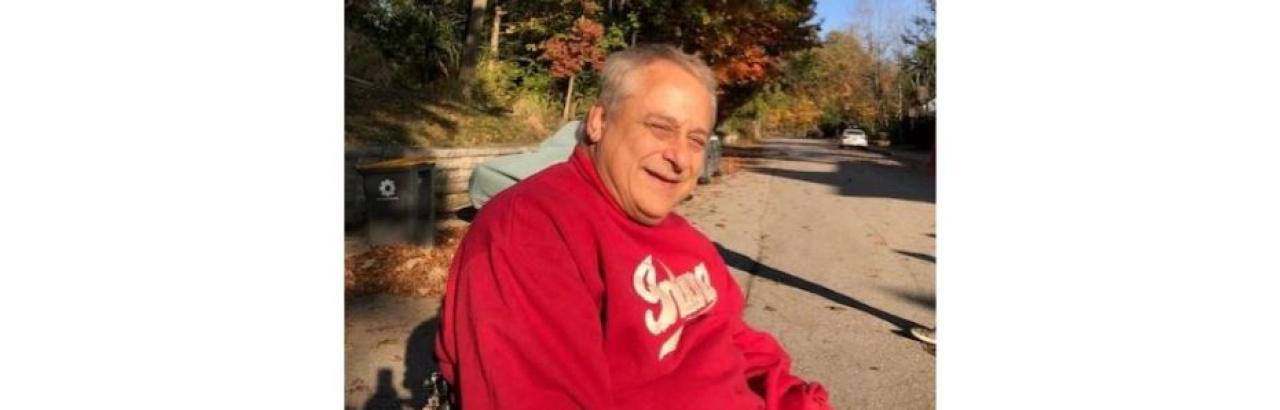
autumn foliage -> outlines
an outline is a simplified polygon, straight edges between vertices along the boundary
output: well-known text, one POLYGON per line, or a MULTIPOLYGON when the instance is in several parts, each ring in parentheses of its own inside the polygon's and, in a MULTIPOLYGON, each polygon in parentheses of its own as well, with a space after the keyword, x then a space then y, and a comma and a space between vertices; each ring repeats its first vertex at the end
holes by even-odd
POLYGON ((725 84, 736 84, 756 82, 765 79, 767 72, 772 69, 774 62, 763 50, 761 46, 752 46, 741 51, 741 54, 732 59, 726 60, 714 68, 718 81, 725 84))
POLYGON ((347 256, 345 262, 345 294, 351 296, 385 293, 407 296, 430 296, 437 297, 444 294, 452 256, 456 250, 466 232, 466 228, 442 229, 437 235, 434 246, 427 247, 405 244, 379 245, 371 247, 367 252, 347 256))
POLYGON ((575 75, 583 69, 585 64, 590 64, 592 68, 599 69, 605 59, 605 54, 599 43, 604 34, 604 26, 597 22, 581 16, 576 21, 568 33, 554 36, 546 40, 542 57, 551 62, 550 70, 552 75, 557 78, 565 78, 575 75))
MULTIPOLYGON (((721 132, 758 136, 832 134, 840 128, 856 125, 874 133, 898 131, 903 117, 917 118, 936 92, 933 2, 929 1, 929 15, 916 18, 899 41, 892 33, 871 38, 864 28, 875 21, 856 21, 845 27, 829 27, 820 39, 815 0, 758 1, 728 0, 673 1, 669 0, 472 0, 471 4, 489 4, 482 9, 486 28, 461 23, 478 21, 455 2, 412 0, 348 2, 348 76, 382 84, 405 82, 428 99, 438 99, 468 59, 455 58, 460 54, 458 28, 465 27, 472 38, 480 28, 490 35, 474 82, 464 85, 472 103, 486 103, 477 112, 523 112, 520 118, 499 118, 494 121, 522 122, 529 118, 551 120, 557 110, 561 121, 583 116, 603 84, 599 71, 609 53, 642 44, 670 44, 705 61, 718 79, 717 120, 721 132), (885 46, 900 41, 907 46, 897 52, 885 46), (518 100, 525 109, 514 109, 518 100)), ((390 136, 398 127, 372 127, 390 136)), ((356 124, 381 124, 379 116, 356 124)), ((455 135, 475 134, 450 130, 455 135)))
POLYGON ((639 31, 643 42, 671 43, 704 59, 713 70, 720 85, 719 115, 723 117, 738 108, 765 85, 779 77, 782 58, 791 53, 808 49, 818 44, 816 25, 812 23, 815 3, 810 0, 773 2, 722 0, 707 0, 688 2, 641 1, 636 7, 637 13, 646 17, 640 21, 639 31))

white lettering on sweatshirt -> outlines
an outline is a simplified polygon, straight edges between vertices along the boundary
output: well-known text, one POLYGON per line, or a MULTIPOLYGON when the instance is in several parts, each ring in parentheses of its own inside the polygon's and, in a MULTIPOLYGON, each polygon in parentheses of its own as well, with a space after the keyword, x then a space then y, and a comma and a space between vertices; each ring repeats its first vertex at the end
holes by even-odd
MULTIPOLYGON (((657 336, 665 332, 680 320, 687 320, 706 312, 717 300, 716 290, 712 285, 704 263, 697 264, 692 271, 674 275, 666 265, 659 262, 666 274, 664 279, 659 280, 652 255, 645 257, 636 267, 633 277, 634 290, 642 300, 656 308, 646 309, 644 319, 645 326, 652 335, 657 336)), ((683 328, 683 324, 661 344, 658 354, 659 361, 677 348, 683 328)))

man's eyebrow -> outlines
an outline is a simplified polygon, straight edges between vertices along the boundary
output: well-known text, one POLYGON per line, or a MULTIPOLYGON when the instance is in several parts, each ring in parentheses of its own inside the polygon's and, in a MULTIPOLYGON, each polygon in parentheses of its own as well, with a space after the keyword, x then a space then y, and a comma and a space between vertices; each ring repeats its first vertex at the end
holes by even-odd
POLYGON ((673 126, 680 124, 675 118, 666 115, 658 114, 649 114, 644 118, 648 121, 660 121, 666 123, 673 126))

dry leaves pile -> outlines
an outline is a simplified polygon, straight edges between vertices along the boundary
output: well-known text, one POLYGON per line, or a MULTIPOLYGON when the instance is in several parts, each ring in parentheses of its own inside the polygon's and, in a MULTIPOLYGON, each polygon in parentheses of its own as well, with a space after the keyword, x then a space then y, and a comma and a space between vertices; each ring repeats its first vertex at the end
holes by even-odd
POLYGON ((345 263, 345 289, 348 296, 385 293, 407 296, 440 296, 444 294, 447 280, 447 275, 452 257, 466 231, 466 228, 451 228, 442 230, 436 233, 433 247, 399 244, 374 246, 367 252, 347 257, 345 263))

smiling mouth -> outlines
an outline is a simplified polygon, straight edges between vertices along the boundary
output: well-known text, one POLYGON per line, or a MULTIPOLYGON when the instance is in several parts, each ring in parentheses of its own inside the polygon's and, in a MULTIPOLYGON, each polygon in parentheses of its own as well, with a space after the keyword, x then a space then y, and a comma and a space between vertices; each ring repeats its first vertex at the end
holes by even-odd
POLYGON ((644 169, 645 172, 655 179, 661 182, 672 185, 677 185, 681 180, 677 178, 669 178, 659 173, 644 169))

